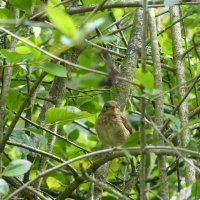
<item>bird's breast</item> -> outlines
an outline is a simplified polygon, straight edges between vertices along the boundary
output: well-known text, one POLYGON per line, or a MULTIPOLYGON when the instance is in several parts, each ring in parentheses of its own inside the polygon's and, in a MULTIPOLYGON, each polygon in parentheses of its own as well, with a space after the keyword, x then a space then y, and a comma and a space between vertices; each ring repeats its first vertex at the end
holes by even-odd
POLYGON ((97 131, 98 136, 103 143, 113 146, 118 146, 122 144, 127 138, 129 136, 129 132, 125 127, 121 120, 120 115, 112 114, 107 114, 105 115, 100 115, 97 121, 96 131, 97 131))

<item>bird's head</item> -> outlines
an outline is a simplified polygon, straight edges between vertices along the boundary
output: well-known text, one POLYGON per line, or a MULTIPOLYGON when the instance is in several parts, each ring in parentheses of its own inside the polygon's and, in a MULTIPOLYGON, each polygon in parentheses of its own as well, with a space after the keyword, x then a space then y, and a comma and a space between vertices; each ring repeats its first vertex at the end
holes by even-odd
POLYGON ((119 106, 117 102, 112 100, 108 101, 104 104, 103 110, 102 108, 102 112, 114 112, 114 111, 119 109, 119 106))

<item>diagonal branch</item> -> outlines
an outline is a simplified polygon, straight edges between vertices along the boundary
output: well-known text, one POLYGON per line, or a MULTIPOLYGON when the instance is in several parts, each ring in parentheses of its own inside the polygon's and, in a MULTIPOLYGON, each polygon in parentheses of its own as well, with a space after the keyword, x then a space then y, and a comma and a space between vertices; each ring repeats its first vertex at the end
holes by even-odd
POLYGON ((31 89, 30 91, 24 100, 15 116, 6 133, 3 138, 0 142, 0 154, 2 153, 7 142, 9 138, 12 133, 13 130, 21 115, 28 103, 33 94, 38 87, 42 81, 43 79, 47 74, 46 72, 43 72, 38 79, 34 84, 31 89))

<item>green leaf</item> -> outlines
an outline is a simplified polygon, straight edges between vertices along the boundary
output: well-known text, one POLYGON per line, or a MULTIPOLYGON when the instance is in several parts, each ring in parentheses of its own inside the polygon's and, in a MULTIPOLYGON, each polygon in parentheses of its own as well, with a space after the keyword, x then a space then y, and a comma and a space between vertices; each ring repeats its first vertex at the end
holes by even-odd
POLYGON ((19 176, 25 174, 28 170, 29 172, 30 166, 31 168, 32 163, 26 160, 22 159, 17 159, 19 160, 15 160, 11 162, 10 163, 4 170, 3 173, 4 176, 19 176))
POLYGON ((186 148, 193 151, 198 151, 198 146, 195 140, 193 139, 191 139, 187 145, 186 148))
POLYGON ((123 145, 124 148, 138 146, 139 138, 139 132, 135 132, 130 136, 129 136, 125 143, 123 145))
POLYGON ((102 199, 103 200, 117 200, 118 198, 113 197, 115 196, 105 195, 107 196, 103 196, 102 199))
POLYGON ((9 10, 6 8, 0 8, 0 19, 14 19, 15 17, 13 13, 9 10))
POLYGON ((122 151, 125 155, 127 159, 131 159, 133 157, 129 152, 128 150, 124 149, 122 149, 122 151))
POLYGON ((169 119, 172 123, 173 121, 173 123, 176 127, 177 128, 181 127, 180 126, 180 122, 179 118, 178 118, 175 116, 170 114, 166 114, 165 112, 164 116, 165 114, 165 118, 169 119))
POLYGON ((157 131, 153 131, 152 140, 152 144, 155 145, 158 143, 159 137, 159 133, 157 131))
POLYGON ((32 55, 32 54, 23 55, 10 50, 2 49, 1 51, 0 49, 0 53, 2 57, 6 58, 7 62, 11 64, 22 62, 26 60, 27 60, 31 59, 32 55))
POLYGON ((40 129, 39 129, 32 127, 27 127, 29 128, 25 128, 23 129, 31 132, 34 134, 38 135, 42 135, 43 133, 44 132, 40 129))
POLYGON ((9 190, 9 185, 8 184, 4 179, 0 178, 0 197, 1 195, 1 194, 6 195, 8 194, 9 190))
POLYGON ((149 172, 151 173, 151 172, 155 166, 156 162, 156 155, 153 153, 149 153, 147 156, 147 164, 149 172))
POLYGON ((93 134, 89 134, 87 137, 88 140, 96 142, 98 141, 97 136, 93 134))
POLYGON ((162 51, 164 54, 163 56, 164 60, 168 61, 168 62, 172 60, 172 40, 171 35, 170 35, 167 33, 161 36, 163 37, 160 39, 161 44, 160 44, 162 47, 162 51))
POLYGON ((47 8, 46 11, 49 18, 52 23, 56 25, 58 29, 66 35, 71 38, 75 37, 77 34, 77 27, 75 23, 69 15, 62 10, 58 8, 47 8))
POLYGON ((8 92, 6 100, 7 100, 6 103, 8 108, 12 110, 16 110, 18 109, 20 105, 22 100, 23 100, 23 96, 20 92, 20 87, 18 87, 17 90, 11 90, 8 92), (15 99, 14 101, 12 100, 15 99))
POLYGON ((46 122, 49 123, 61 122, 68 123, 73 122, 71 121, 80 119, 84 118, 87 118, 92 116, 93 115, 87 112, 81 111, 74 112, 76 111, 70 111, 65 109, 59 108, 51 108, 46 111, 46 122))
POLYGON ((16 52, 12 52, 9 50, 4 49, 0 50, 1 57, 2 57, 6 58, 7 62, 12 63, 13 63, 17 60, 15 59, 18 59, 19 54, 15 53, 16 52))
POLYGON ((199 199, 200 197, 200 189, 199 191, 200 185, 200 180, 196 181, 192 186, 191 193, 191 197, 195 197, 195 199, 199 199))
POLYGON ((34 134, 35 139, 33 140, 37 141, 37 143, 43 146, 44 146, 45 150, 49 151, 48 150, 48 146, 47 141, 44 135, 43 136, 43 131, 39 129, 31 127, 23 129, 29 131, 30 131, 33 136, 34 134))
POLYGON ((90 113, 95 113, 100 112, 98 111, 102 108, 101 107, 98 103, 93 100, 92 102, 92 100, 89 102, 83 103, 80 107, 81 110, 86 111, 90 113))
POLYGON ((146 153, 145 165, 148 169, 150 166, 150 161, 151 163, 150 158, 149 152, 147 155, 146 153))
POLYGON ((32 6, 32 0, 8 0, 9 2, 10 3, 14 6, 22 10, 27 10, 31 8, 32 6))
POLYGON ((34 134, 34 135, 36 139, 35 139, 38 143, 39 144, 43 146, 44 146, 45 150, 48 151, 49 149, 47 142, 47 141, 44 135, 34 134))
POLYGON ((140 70, 142 69, 137 69, 135 74, 135 78, 143 85, 146 90, 153 91, 154 87, 154 80, 153 75, 149 72, 144 73, 140 70))
POLYGON ((54 45, 50 51, 50 53, 52 53, 54 55, 58 56, 62 53, 69 49, 70 48, 72 47, 69 45, 61 44, 57 44, 55 45, 54 45))
POLYGON ((35 136, 34 141, 37 141, 37 143, 45 147, 45 150, 48 150, 48 147, 46 139, 44 135, 43 136, 43 131, 39 129, 31 127, 27 128, 25 128, 21 129, 21 133, 20 131, 20 128, 16 129, 14 129, 14 133, 12 134, 12 138, 13 140, 18 142, 21 143, 27 144, 29 146, 35 147, 34 144, 34 143, 31 137, 24 133, 24 131, 30 131, 32 136, 33 135, 35 136), (22 131, 23 129, 23 133, 22 131))
MULTIPOLYGON (((26 145, 34 147, 34 143, 32 138, 27 134, 26 135, 24 131, 26 130, 23 128, 14 128, 14 129, 11 136, 11 140, 15 140, 14 141, 19 143, 26 144, 26 145)), ((31 152, 28 150, 24 148, 18 147, 16 148, 19 148, 21 152, 25 155, 27 155, 31 152)))
POLYGON ((67 71, 65 67, 61 65, 57 64, 48 63, 46 64, 34 65, 34 67, 36 67, 45 71, 53 75, 60 77, 66 77, 67 75, 67 71))
POLYGON ((116 19, 120 19, 124 14, 124 9, 119 8, 115 8, 114 10, 113 8, 113 13, 116 19))
POLYGON ((78 139, 79 135, 79 131, 77 129, 75 130, 70 133, 69 132, 68 139, 71 141, 76 141, 78 139))
POLYGON ((30 54, 32 52, 32 48, 27 46, 17 46, 15 49, 17 53, 22 54, 30 54))
POLYGON ((49 189, 57 189, 61 186, 60 181, 59 182, 56 178, 52 177, 48 177, 46 181, 49 189))
MULTIPOLYGON (((32 54, 33 57, 32 58, 33 61, 41 61, 41 60, 44 56, 41 52, 33 47, 30 46, 26 44, 19 43, 15 48, 15 51, 20 54, 32 54)), ((37 46, 36 42, 36 38, 34 41, 34 39, 30 37, 30 38, 25 37, 21 37, 21 39, 22 39, 29 43, 33 45, 36 45, 37 46)))

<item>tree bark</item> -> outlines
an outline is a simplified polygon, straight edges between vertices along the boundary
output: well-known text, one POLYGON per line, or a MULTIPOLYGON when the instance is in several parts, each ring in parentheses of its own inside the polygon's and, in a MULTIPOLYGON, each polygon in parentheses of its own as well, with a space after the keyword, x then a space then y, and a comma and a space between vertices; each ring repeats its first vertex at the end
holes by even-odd
MULTIPOLYGON (((181 84, 185 82, 186 81, 185 77, 184 64, 182 56, 183 52, 182 47, 181 28, 180 23, 176 23, 172 28, 172 38, 173 52, 174 66, 176 70, 176 74, 177 84, 181 84)), ((185 162, 185 175, 186 183, 188 186, 194 183, 195 181, 195 169, 190 164, 185 162)), ((186 100, 180 105, 179 109, 179 113, 181 124, 182 127, 186 125, 188 122, 188 107, 187 100, 186 100)), ((181 141, 181 145, 182 147, 186 147, 190 139, 190 134, 188 129, 181 131, 180 137, 181 141)), ((179 7, 177 6, 173 6, 175 7, 170 8, 170 14, 172 23, 176 21, 180 18, 179 13, 179 7)), ((184 98, 184 97, 186 93, 186 85, 182 85, 184 86, 178 88, 179 97, 179 101, 184 98)), ((190 159, 190 163, 193 163, 192 159, 191 161, 190 159)))
MULTIPOLYGON (((152 56, 153 60, 154 72, 154 81, 155 89, 159 90, 160 94, 162 91, 162 73, 161 66, 159 49, 157 37, 157 32, 155 15, 154 10, 155 9, 151 8, 149 10, 149 24, 151 39, 152 56)), ((164 156, 158 156, 158 166, 159 170, 160 186, 160 195, 163 200, 168 200, 169 198, 168 185, 167 176, 166 165, 165 161, 164 156)), ((155 100, 155 123, 157 126, 160 131, 163 125, 163 105, 162 96, 155 100)), ((159 138, 158 145, 164 145, 164 141, 160 136, 159 138)))

